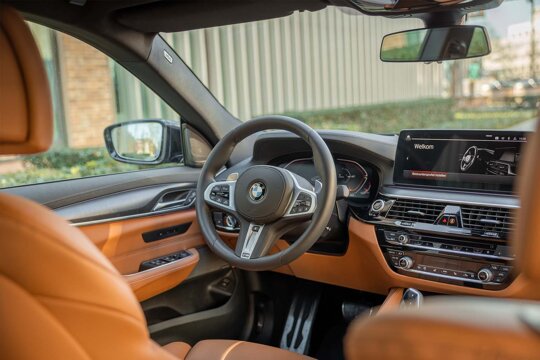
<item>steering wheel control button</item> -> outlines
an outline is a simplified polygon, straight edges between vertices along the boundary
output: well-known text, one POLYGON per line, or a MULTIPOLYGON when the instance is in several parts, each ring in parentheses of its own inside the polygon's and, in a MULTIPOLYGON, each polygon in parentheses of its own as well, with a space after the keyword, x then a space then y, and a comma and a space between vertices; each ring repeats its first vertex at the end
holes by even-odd
POLYGON ((205 200, 214 205, 220 205, 228 209, 234 210, 230 197, 231 194, 234 190, 234 182, 227 182, 225 183, 215 183, 210 185, 205 192, 205 200))
POLYGON ((308 193, 302 192, 297 197, 291 209, 290 214, 301 214, 306 213, 311 209, 313 201, 312 197, 308 193))

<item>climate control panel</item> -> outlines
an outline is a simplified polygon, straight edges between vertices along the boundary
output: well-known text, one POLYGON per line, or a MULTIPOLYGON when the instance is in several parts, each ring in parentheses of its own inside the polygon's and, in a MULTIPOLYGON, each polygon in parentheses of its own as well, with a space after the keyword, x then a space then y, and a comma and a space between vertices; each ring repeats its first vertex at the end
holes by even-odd
POLYGON ((378 226, 377 231, 378 241, 389 266, 398 273, 412 277, 458 285, 493 290, 499 290, 507 286, 512 281, 512 271, 513 255, 505 242, 478 240, 470 238, 450 237, 402 230, 390 227, 378 226))

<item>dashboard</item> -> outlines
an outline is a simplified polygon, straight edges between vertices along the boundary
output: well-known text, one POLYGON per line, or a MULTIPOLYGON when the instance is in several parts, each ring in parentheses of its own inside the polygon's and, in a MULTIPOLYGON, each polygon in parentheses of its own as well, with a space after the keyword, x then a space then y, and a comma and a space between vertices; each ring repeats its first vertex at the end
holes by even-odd
MULTIPOLYGON (((337 200, 334 213, 325 233, 307 254, 289 265, 289 270, 296 276, 343 286, 382 293, 395 286, 410 286, 429 291, 503 296, 514 281, 514 255, 508 241, 516 222, 514 213, 519 207, 519 201, 513 190, 521 156, 522 145, 526 144, 529 133, 514 131, 484 131, 404 130, 400 135, 381 135, 342 131, 319 131, 334 156, 338 184, 348 187, 349 196, 337 200), (333 269, 321 272, 320 268, 333 269)), ((313 163, 309 147, 299 138, 286 132, 275 131, 261 134, 254 141, 246 160, 228 171, 241 171, 241 167, 256 164, 268 164, 284 168, 305 178, 313 184, 320 179, 313 163)), ((219 230, 232 232, 239 231, 229 219, 219 230)), ((289 245, 293 243, 296 235, 294 231, 283 238, 289 245)))

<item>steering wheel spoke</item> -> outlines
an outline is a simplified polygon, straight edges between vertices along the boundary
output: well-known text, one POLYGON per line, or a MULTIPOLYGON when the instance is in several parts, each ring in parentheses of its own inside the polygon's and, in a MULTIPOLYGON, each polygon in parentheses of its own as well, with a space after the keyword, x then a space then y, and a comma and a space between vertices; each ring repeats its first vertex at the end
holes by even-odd
POLYGON ((266 224, 258 224, 250 222, 241 219, 240 232, 237 241, 235 251, 236 256, 242 259, 253 259, 266 256, 279 239, 286 229, 290 229, 295 223, 289 221, 285 218, 282 218, 272 223, 266 224))
POLYGON ((265 225, 261 225, 241 220, 240 230, 236 244, 235 253, 239 258, 248 259, 259 257, 263 254, 261 247, 264 247, 264 242, 268 240, 264 238, 267 231, 265 231, 265 225))
POLYGON ((215 208, 227 211, 232 213, 236 213, 236 208, 234 202, 234 192, 236 184, 236 181, 214 181, 209 184, 206 188, 204 192, 204 199, 206 203, 215 208))

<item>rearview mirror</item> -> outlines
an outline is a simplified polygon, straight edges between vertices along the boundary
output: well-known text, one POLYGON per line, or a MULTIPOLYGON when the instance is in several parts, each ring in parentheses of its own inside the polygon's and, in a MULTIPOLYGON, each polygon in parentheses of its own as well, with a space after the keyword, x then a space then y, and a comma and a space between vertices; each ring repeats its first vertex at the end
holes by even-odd
POLYGON ((385 62, 435 62, 471 58, 488 55, 491 51, 489 39, 485 28, 480 26, 452 26, 427 29, 418 29, 400 32, 387 35, 383 38, 380 55, 381 60, 385 62))
POLYGON ((169 162, 180 162, 182 159, 180 126, 174 122, 170 121, 155 119, 149 120, 141 120, 125 122, 112 125, 106 128, 104 132, 104 136, 107 149, 112 158, 118 161, 133 164, 147 165, 164 163, 169 162))

